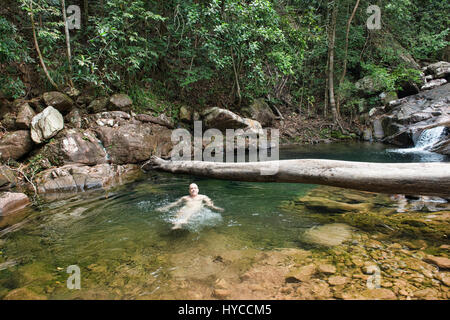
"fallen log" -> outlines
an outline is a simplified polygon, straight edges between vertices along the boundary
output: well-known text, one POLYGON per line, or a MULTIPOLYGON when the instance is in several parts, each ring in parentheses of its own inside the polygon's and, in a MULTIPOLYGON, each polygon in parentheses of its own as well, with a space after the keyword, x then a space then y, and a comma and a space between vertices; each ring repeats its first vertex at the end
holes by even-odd
POLYGON ((450 199, 450 163, 376 163, 310 159, 238 163, 194 161, 176 161, 164 160, 157 157, 153 157, 142 166, 143 170, 155 169, 175 173, 179 173, 219 179, 254 182, 272 182, 313 184, 326 185, 372 192, 392 194, 423 195, 436 196, 450 199))

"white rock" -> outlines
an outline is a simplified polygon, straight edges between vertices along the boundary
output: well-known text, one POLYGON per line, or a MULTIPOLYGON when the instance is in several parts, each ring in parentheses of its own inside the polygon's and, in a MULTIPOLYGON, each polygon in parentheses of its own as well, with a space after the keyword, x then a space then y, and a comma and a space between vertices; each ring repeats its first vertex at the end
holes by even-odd
POLYGON ((31 137, 33 141, 37 143, 41 143, 46 140, 51 138, 64 128, 64 120, 62 114, 57 110, 51 106, 49 106, 40 113, 33 117, 31 124, 31 137))
POLYGON ((421 87, 421 90, 429 90, 445 84, 447 83, 447 80, 445 79, 435 79, 437 80, 432 80, 427 83, 421 87))

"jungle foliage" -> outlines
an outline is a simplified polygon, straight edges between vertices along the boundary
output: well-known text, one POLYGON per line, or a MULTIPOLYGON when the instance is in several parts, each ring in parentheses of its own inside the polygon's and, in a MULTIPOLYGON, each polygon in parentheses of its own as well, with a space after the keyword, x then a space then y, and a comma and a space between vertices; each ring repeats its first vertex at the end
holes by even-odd
POLYGON ((342 75, 344 60, 347 61, 345 78, 337 84, 336 92, 342 104, 341 113, 361 112, 361 105, 355 95, 355 82, 365 76, 377 77, 387 91, 397 90, 406 82, 418 82, 418 67, 403 57, 419 62, 448 59, 449 37, 448 15, 450 11, 450 3, 445 0, 417 0, 377 1, 361 0, 350 26, 347 51, 345 47, 346 25, 357 0, 161 0, 80 0, 66 1, 66 6, 77 5, 81 10, 81 29, 70 30, 71 60, 67 59, 67 50, 61 4, 60 0, 2 0, 4 4, 0 10, 0 93, 7 98, 28 97, 32 95, 30 88, 39 84, 42 90, 51 88, 50 78, 61 87, 74 86, 79 89, 95 89, 97 93, 127 92, 143 104, 155 95, 170 100, 179 100, 194 106, 215 105, 237 109, 250 103, 255 98, 263 97, 275 104, 285 104, 297 111, 307 109, 317 113, 323 111, 329 48, 329 36, 332 8, 336 7, 335 80, 342 75), (381 8, 381 30, 368 30, 366 23, 369 16, 365 9, 374 4, 381 8), (48 71, 47 77, 40 66, 32 33, 32 26, 36 31, 38 44, 48 71), (29 70, 24 65, 40 76, 38 83, 25 75, 29 70), (29 17, 34 17, 34 26, 29 17))

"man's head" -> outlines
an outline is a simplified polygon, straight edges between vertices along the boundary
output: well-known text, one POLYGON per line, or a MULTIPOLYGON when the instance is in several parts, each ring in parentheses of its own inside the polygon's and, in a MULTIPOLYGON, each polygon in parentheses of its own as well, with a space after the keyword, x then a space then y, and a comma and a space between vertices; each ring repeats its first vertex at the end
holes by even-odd
POLYGON ((198 195, 199 190, 198 186, 194 183, 193 183, 189 185, 189 193, 191 197, 194 197, 198 195))

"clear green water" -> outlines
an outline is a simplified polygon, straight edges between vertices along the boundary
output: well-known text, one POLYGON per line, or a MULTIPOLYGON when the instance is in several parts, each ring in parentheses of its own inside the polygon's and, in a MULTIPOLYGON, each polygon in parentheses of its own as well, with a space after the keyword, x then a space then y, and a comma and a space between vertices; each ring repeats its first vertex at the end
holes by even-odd
MULTIPOLYGON (((164 173, 150 173, 142 176, 139 180, 106 193, 102 191, 82 194, 67 200, 55 201, 46 205, 43 211, 28 210, 13 217, 0 217, 0 270, 0 298, 15 288, 27 287, 37 294, 54 299, 79 298, 97 299, 112 298, 182 298, 173 287, 171 279, 183 279, 198 275, 202 279, 214 280, 214 271, 202 266, 201 257, 214 256, 226 250, 267 250, 275 248, 297 248, 302 245, 298 240, 299 234, 317 223, 299 215, 282 212, 279 208, 281 202, 303 194, 315 186, 298 184, 249 183, 204 179, 164 173), (161 213, 154 210, 185 195, 190 182, 197 182, 201 194, 207 194, 216 205, 226 210, 221 214, 209 212, 202 218, 195 219, 188 229, 171 231, 170 220, 175 212, 161 213), (68 275, 65 271, 68 265, 78 265, 81 270, 81 283, 83 290, 68 290, 65 285, 68 275)), ((281 158, 323 158, 360 161, 401 162, 423 161, 423 157, 387 152, 384 145, 355 143, 298 147, 281 150, 281 158)), ((448 161, 448 159, 432 155, 424 161, 448 161)))

